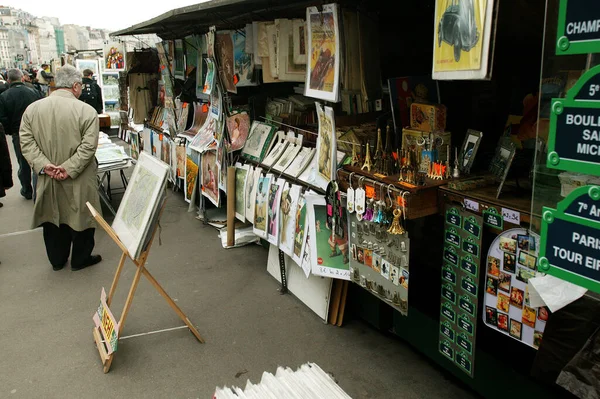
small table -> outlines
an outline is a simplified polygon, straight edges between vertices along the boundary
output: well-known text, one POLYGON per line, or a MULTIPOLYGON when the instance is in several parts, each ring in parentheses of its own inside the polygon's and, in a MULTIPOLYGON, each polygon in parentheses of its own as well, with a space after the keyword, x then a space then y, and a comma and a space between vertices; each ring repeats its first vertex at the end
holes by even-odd
POLYGON ((112 204, 112 191, 110 186, 111 172, 118 170, 125 190, 127 186, 128 181, 123 171, 132 166, 134 162, 130 159, 124 164, 102 165, 98 167, 97 173, 98 187, 98 191, 101 200, 115 217, 116 212, 112 204))

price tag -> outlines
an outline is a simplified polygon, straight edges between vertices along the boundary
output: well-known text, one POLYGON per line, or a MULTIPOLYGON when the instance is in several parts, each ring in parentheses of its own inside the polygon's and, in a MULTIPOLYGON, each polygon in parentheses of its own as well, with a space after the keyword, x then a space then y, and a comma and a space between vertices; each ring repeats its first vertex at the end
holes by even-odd
POLYGON ((503 220, 506 222, 517 225, 520 225, 520 212, 505 208, 502 208, 502 210, 503 220))
POLYGON ((207 104, 203 104, 202 108, 202 112, 205 113, 209 112, 208 111, 208 106, 207 104))
POLYGON ((365 186, 365 192, 366 198, 374 198, 375 196, 375 188, 372 186, 365 186))
POLYGON ((355 194, 354 190, 350 185, 347 190, 347 210, 349 213, 353 213, 354 212, 354 208, 355 194))
POLYGON ((479 212, 479 203, 475 201, 470 200, 465 198, 464 201, 465 208, 474 212, 479 212))

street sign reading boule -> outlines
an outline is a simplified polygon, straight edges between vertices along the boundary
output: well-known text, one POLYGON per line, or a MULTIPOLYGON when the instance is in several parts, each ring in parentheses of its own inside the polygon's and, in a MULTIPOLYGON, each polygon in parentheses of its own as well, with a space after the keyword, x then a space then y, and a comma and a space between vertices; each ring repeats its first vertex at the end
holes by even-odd
POLYGON ((586 72, 568 92, 566 98, 552 99, 548 145, 547 167, 549 168, 595 175, 600 175, 600 64, 586 72))

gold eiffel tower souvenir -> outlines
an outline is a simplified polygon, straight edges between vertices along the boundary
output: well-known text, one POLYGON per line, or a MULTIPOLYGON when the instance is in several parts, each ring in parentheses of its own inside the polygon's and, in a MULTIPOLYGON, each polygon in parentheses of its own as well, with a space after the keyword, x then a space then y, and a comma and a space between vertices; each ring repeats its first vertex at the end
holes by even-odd
POLYGON ((381 173, 383 168, 383 148, 381 132, 381 128, 378 128, 377 133, 377 140, 375 156, 374 171, 376 173, 381 173))
POLYGON ((393 221, 390 227, 387 231, 389 233, 395 235, 399 235, 404 233, 405 231, 400 222, 400 219, 402 215, 402 211, 399 209, 395 209, 393 213, 394 217, 393 221))
POLYGON ((353 143, 352 146, 352 157, 351 166, 359 166, 360 159, 359 158, 356 146, 356 143, 353 143))
POLYGON ((372 166, 372 162, 370 152, 370 146, 368 142, 366 144, 366 150, 365 161, 361 169, 362 170, 366 170, 369 172, 371 172, 372 166))

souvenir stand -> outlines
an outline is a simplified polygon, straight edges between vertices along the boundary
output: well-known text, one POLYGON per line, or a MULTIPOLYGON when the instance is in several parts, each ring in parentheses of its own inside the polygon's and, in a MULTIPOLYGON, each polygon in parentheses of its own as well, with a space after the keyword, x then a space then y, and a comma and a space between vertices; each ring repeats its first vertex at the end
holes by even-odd
POLYGON ((383 331, 397 335, 485 397, 560 397, 564 392, 552 378, 544 378, 545 331, 557 331, 553 319, 563 319, 535 298, 531 281, 544 275, 538 265, 544 241, 539 209, 531 206, 533 159, 538 146, 535 133, 546 126, 544 102, 557 80, 539 82, 542 34, 555 22, 559 0, 548 0, 547 20, 544 0, 502 3, 496 0, 433 1, 402 4, 404 20, 401 24, 383 1, 323 3, 303 0, 274 8, 267 0, 213 1, 186 7, 118 32, 114 36, 156 33, 164 40, 157 45, 160 68, 158 103, 144 120, 145 130, 131 137, 132 146, 171 164, 170 180, 205 222, 209 211, 227 203, 228 239, 222 234, 224 248, 260 239, 269 249, 268 271, 282 283, 282 294, 288 289, 325 321, 340 326, 346 314, 357 315, 383 331), (500 374, 504 389, 498 390, 500 374))

